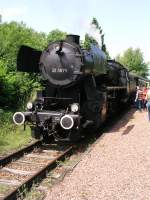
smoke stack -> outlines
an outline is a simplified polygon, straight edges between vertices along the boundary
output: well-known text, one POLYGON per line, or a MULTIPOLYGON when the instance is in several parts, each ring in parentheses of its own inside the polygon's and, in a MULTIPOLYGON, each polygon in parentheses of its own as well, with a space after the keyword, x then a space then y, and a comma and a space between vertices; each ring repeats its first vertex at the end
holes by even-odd
POLYGON ((66 36, 66 41, 71 42, 73 42, 79 45, 80 41, 80 36, 78 35, 73 35, 71 34, 66 36))

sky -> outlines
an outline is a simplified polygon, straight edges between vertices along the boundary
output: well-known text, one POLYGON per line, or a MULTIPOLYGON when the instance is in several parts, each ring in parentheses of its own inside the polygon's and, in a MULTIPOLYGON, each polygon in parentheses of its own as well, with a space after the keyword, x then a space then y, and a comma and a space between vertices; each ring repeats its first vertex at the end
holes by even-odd
POLYGON ((42 32, 48 33, 53 30, 57 28, 68 33, 72 34, 76 34, 80 35, 83 40, 85 33, 89 33, 90 29, 90 23, 93 17, 96 17, 105 34, 105 42, 108 50, 112 58, 115 58, 117 54, 122 54, 127 48, 131 47, 136 48, 140 48, 143 53, 146 62, 150 61, 150 1, 148 0, 136 1, 138 0, 125 0, 127 1, 119 0, 0 0, 0 13, 2 16, 2 21, 5 22, 15 21, 19 22, 23 21, 28 27, 31 27, 37 31, 42 32))

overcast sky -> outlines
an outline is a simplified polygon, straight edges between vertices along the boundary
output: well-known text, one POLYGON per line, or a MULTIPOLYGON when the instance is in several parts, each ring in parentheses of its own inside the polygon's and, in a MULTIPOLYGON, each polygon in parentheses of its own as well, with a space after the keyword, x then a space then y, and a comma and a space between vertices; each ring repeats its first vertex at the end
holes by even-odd
POLYGON ((2 14, 2 20, 9 22, 13 20, 18 21, 18 22, 22 21, 27 24, 27 26, 31 27, 38 31, 46 32, 47 33, 56 28, 69 33, 81 35, 82 40, 85 32, 89 32, 89 25, 92 17, 96 17, 99 23, 104 31, 105 35, 105 42, 109 51, 111 56, 114 57, 119 53, 121 53, 125 50, 130 47, 137 48, 141 49, 145 57, 145 61, 150 61, 150 1, 148 0, 136 1, 138 0, 125 0, 127 1, 119 0, 0 0, 0 14, 2 14))

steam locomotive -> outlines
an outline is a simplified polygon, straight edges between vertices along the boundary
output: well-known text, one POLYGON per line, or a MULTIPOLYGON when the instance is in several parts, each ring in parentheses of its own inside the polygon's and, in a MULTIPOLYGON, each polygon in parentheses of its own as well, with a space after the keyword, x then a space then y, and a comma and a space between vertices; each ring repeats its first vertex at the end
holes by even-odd
POLYGON ((21 46, 17 59, 17 70, 24 72, 40 73, 42 78, 45 89, 39 93, 35 101, 27 103, 27 110, 24 112, 16 112, 13 116, 14 124, 21 125, 29 121, 32 131, 33 138, 42 138, 46 142, 52 137, 59 141, 73 141, 79 139, 85 131, 83 130, 97 130, 107 117, 117 110, 121 104, 129 102, 134 97, 137 85, 146 85, 147 81, 145 79, 129 73, 127 69, 119 63, 113 60, 107 60, 104 52, 96 46, 91 44, 89 49, 81 49, 79 36, 75 35, 67 35, 65 40, 61 41, 57 41, 49 44, 45 50, 41 52, 27 46, 21 46))

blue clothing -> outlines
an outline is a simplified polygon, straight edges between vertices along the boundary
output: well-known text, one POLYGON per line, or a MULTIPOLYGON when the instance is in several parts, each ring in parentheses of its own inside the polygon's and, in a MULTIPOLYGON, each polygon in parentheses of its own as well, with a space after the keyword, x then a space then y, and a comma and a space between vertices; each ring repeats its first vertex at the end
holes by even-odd
POLYGON ((142 100, 137 99, 136 103, 137 105, 138 110, 139 109, 140 112, 142 108, 142 100))
POLYGON ((148 101, 146 105, 147 106, 148 116, 150 122, 150 101, 148 101))

